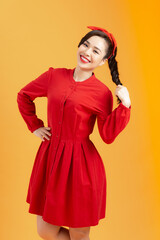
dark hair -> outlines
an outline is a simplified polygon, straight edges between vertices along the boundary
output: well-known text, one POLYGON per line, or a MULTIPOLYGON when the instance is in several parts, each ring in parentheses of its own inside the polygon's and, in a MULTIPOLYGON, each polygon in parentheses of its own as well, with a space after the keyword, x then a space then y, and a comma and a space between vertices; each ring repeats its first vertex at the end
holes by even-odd
MULTIPOLYGON (((81 39, 81 40, 78 45, 79 48, 81 44, 82 44, 88 39, 93 36, 99 36, 103 38, 104 38, 108 45, 108 47, 106 51, 106 55, 102 59, 108 59, 108 61, 108 65, 111 73, 112 79, 112 80, 117 86, 118 84, 122 85, 122 84, 119 78, 119 74, 118 69, 117 62, 115 58, 117 53, 117 48, 116 46, 115 51, 114 55, 113 55, 110 54, 113 52, 113 46, 111 42, 109 37, 103 31, 97 30, 93 30, 89 32, 81 39), (109 59, 108 58, 111 55, 111 57, 109 59)), ((117 103, 120 103, 121 101, 117 95, 117 103)))

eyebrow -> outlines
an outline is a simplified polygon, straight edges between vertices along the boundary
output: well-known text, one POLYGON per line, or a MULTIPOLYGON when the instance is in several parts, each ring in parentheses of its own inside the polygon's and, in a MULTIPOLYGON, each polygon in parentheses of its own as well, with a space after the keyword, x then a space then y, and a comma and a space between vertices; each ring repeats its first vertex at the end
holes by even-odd
MULTIPOLYGON (((94 47, 100 51, 101 51, 98 47, 94 46, 94 47)), ((85 41, 89 44, 91 43, 87 40, 85 41)))

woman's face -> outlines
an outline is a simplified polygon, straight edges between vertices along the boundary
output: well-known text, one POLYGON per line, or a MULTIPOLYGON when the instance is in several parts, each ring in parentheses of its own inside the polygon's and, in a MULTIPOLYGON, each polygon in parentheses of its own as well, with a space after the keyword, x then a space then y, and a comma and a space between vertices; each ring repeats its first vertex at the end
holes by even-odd
POLYGON ((96 67, 103 65, 106 61, 106 58, 104 61, 103 58, 106 54, 106 48, 108 48, 108 46, 106 42, 102 37, 97 36, 93 36, 88 39, 82 44, 81 44, 79 48, 78 47, 77 56, 78 64, 81 69, 93 71, 96 67), (87 58, 89 60, 85 60, 83 57, 87 58))

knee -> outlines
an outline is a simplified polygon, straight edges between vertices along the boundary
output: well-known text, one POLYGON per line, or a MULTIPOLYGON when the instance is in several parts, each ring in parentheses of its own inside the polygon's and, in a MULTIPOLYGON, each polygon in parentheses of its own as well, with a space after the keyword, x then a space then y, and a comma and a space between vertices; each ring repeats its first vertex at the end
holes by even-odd
POLYGON ((69 231, 71 240, 89 240, 89 228, 85 229, 86 230, 74 228, 69 228, 69 231))
POLYGON ((56 226, 48 223, 43 220, 42 217, 42 216, 37 215, 37 232, 40 237, 45 240, 56 239, 57 234, 60 228, 60 226, 56 226))
POLYGON ((41 225, 37 225, 37 232, 39 236, 43 239, 47 240, 47 232, 45 227, 41 225))

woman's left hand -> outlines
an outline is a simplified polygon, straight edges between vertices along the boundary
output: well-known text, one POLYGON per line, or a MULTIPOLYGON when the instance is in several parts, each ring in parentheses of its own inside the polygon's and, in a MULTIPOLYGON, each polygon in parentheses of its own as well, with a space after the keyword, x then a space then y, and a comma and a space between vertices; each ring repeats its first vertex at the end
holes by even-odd
POLYGON ((118 84, 115 91, 115 95, 118 96, 122 103, 124 105, 129 108, 131 104, 131 103, 128 90, 127 89, 125 86, 119 84, 119 86, 118 84))

